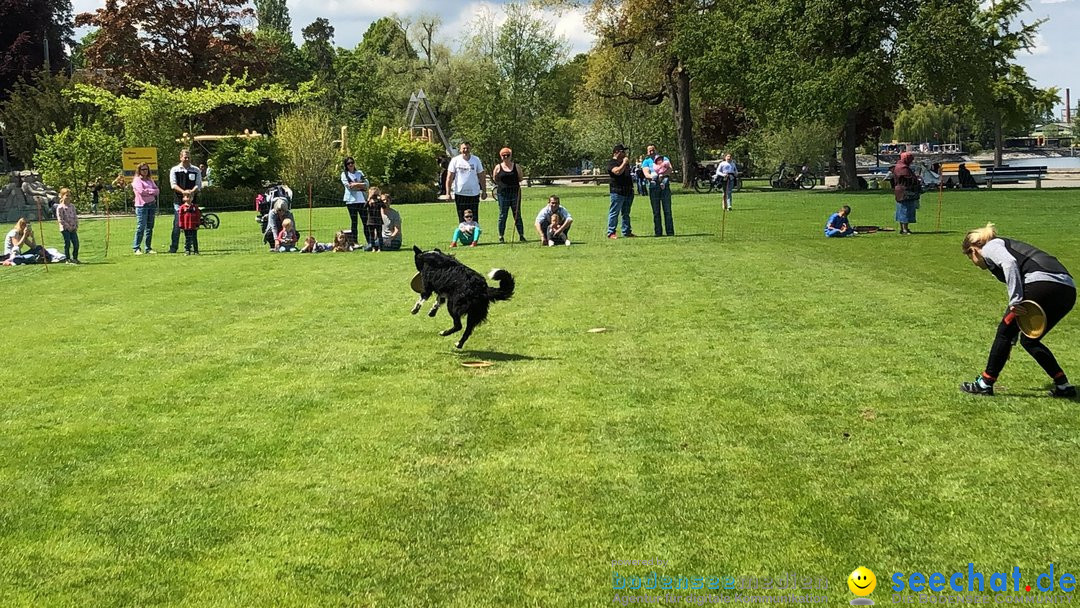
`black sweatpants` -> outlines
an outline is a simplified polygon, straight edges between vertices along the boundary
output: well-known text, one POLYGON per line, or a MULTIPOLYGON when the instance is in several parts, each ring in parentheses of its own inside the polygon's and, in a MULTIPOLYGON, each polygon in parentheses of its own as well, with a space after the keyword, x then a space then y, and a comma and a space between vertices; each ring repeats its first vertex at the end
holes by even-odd
POLYGON ((999 324, 995 338, 991 347, 984 375, 990 382, 995 381, 1008 360, 1013 345, 1019 336, 1020 344, 1035 360, 1053 380, 1063 373, 1061 368, 1050 350, 1042 341, 1052 328, 1071 311, 1075 304, 1076 298, 1076 289, 1059 283, 1042 281, 1024 285, 1024 298, 1038 303, 1043 309, 1047 318, 1046 330, 1039 339, 1033 339, 1020 335, 1020 327, 1014 315, 1007 314, 999 324))

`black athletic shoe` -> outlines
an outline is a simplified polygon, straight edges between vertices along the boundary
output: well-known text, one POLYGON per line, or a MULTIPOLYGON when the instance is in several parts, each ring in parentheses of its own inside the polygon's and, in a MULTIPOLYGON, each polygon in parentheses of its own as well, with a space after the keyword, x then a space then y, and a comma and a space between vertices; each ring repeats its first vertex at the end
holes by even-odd
POLYGON ((960 389, 964 392, 975 395, 992 396, 994 395, 993 385, 984 388, 976 381, 972 382, 965 382, 960 385, 960 389))
POLYGON ((1076 387, 1071 385, 1063 389, 1058 388, 1055 384, 1048 393, 1050 397, 1071 398, 1075 398, 1077 395, 1076 387))

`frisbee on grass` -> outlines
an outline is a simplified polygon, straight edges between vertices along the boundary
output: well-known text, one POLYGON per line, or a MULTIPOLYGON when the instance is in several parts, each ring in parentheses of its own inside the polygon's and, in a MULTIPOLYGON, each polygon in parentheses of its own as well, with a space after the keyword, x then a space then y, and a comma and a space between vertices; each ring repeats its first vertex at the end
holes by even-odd
POLYGON ((475 368, 483 368, 490 367, 494 364, 490 361, 477 360, 475 361, 464 361, 460 364, 464 367, 475 368))
POLYGON ((411 280, 410 286, 413 291, 417 293, 422 293, 423 289, 423 282, 422 277, 420 272, 417 272, 411 280))
POLYGON ((1032 300, 1024 300, 1019 305, 1023 310, 1022 314, 1017 312, 1017 320, 1022 333, 1029 338, 1034 339, 1040 338, 1046 330, 1046 316, 1044 311, 1038 303, 1032 300))
POLYGON ((588 330, 587 329, 587 333, 602 333, 608 331, 608 329, 604 327, 595 327, 597 328, 592 328, 588 330))

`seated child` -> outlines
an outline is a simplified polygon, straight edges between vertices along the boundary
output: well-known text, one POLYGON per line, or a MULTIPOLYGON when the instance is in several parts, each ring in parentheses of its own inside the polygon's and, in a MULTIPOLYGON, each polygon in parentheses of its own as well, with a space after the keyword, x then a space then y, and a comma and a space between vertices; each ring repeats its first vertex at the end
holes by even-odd
POLYGON ((335 235, 334 241, 331 248, 333 252, 348 252, 352 251, 356 248, 355 244, 348 234, 343 230, 339 230, 335 235))
POLYGON ((673 172, 673 167, 670 161, 661 155, 657 155, 654 159, 653 171, 655 175, 654 184, 660 188, 665 188, 669 186, 670 182, 670 177, 673 172))
POLYGON ((858 233, 851 227, 848 217, 851 210, 849 206, 844 205, 835 213, 830 216, 826 224, 824 232, 826 237, 844 237, 853 235, 858 233))
POLYGON ((570 242, 564 231, 559 230, 563 223, 563 219, 559 213, 553 213, 550 218, 546 234, 549 247, 558 244, 569 246, 570 242))
POLYGON ((275 242, 275 247, 278 252, 293 252, 298 250, 296 246, 299 239, 299 235, 295 228, 292 220, 287 218, 282 221, 282 229, 276 237, 275 242))
POLYGON ((453 239, 450 247, 457 247, 458 243, 473 247, 477 246, 481 233, 481 229, 477 222, 473 221, 473 211, 466 209, 463 215, 464 219, 455 230, 453 235, 453 239))
POLYGON ((309 236, 305 239, 303 247, 300 250, 301 253, 320 253, 330 251, 333 249, 334 245, 331 243, 318 243, 314 236, 309 236))
POLYGON ((383 201, 383 195, 370 195, 366 204, 367 213, 365 220, 365 232, 367 244, 364 250, 376 252, 382 250, 382 244, 381 235, 383 223, 382 210, 384 206, 383 201))

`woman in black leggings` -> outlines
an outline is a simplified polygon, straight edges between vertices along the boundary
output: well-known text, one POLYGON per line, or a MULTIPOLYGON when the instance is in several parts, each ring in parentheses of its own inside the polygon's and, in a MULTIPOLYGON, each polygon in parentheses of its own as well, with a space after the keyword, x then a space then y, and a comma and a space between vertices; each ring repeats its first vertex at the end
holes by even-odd
POLYGON ((1076 298, 1075 283, 1066 268, 1054 257, 1026 243, 998 236, 992 223, 972 231, 964 237, 963 251, 976 266, 989 271, 1000 281, 1006 283, 1009 295, 1009 307, 1000 323, 990 351, 986 368, 974 381, 962 383, 961 390, 970 394, 993 396, 993 387, 1010 354, 1013 345, 1020 335, 1020 344, 1036 361, 1052 379, 1053 385, 1049 392, 1052 397, 1076 397, 1076 392, 1050 350, 1041 342, 1046 334, 1073 308, 1076 298), (1017 315, 1023 312, 1022 300, 1031 300, 1039 304, 1046 315, 1046 330, 1037 340, 1021 335, 1017 315))

